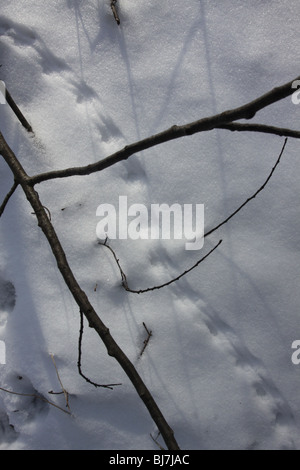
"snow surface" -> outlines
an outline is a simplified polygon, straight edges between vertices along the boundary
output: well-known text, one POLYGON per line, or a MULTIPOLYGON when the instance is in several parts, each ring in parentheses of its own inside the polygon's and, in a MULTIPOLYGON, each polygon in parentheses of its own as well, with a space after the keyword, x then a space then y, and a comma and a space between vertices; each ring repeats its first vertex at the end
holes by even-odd
MULTIPOLYGON (((111 240, 132 288, 139 289, 166 282, 194 264, 222 238, 222 245, 196 269, 166 288, 138 295, 122 290, 119 271, 109 251, 99 245, 96 235, 96 208, 103 202, 117 205, 119 195, 127 195, 129 203, 205 204, 205 229, 216 226, 262 185, 279 155, 284 139, 277 136, 219 130, 198 134, 149 149, 100 173, 45 182, 36 187, 61 240, 73 272, 99 314, 146 383, 173 430, 181 449, 300 449, 300 367, 292 363, 292 341, 300 339, 299 238, 299 142, 289 138, 282 160, 266 188, 226 225, 206 239, 202 251, 187 251, 179 240, 111 240), (143 321, 153 334, 140 358, 146 334, 143 321)), ((299 1, 186 0, 118 1, 121 26, 114 21, 108 0, 25 0, 0 0, 1 77, 36 132, 30 137, 7 105, 0 105, 1 131, 29 174, 92 163, 131 143, 177 124, 182 124, 242 105, 299 75, 299 1)), ((157 437, 155 425, 126 375, 107 353, 95 332, 84 325, 82 371, 94 382, 123 384, 113 390, 92 387, 77 372, 79 310, 63 281, 49 247, 20 188, 10 200, 0 222, 0 339, 6 345, 6 364, 0 364, 0 387, 21 393, 39 394, 66 410, 64 396, 47 393, 61 389, 51 357, 53 353, 61 381, 68 392, 72 416, 38 399, 0 392, 0 449, 159 449, 150 436, 157 437)), ((288 98, 257 114, 254 121, 299 129, 299 108, 288 98)), ((1 202, 13 183, 12 174, 4 161, 0 162, 1 202)))

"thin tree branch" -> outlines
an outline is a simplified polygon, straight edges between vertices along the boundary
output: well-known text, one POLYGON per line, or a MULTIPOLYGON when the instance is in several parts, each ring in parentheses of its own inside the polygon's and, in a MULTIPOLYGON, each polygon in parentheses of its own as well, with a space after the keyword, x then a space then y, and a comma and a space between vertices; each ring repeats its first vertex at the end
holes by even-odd
POLYGON ((15 114, 22 125, 27 131, 32 133, 33 131, 32 127, 31 126, 13 99, 7 88, 6 89, 6 100, 9 105, 15 114))
MULTIPOLYGON (((120 272, 122 281, 122 285, 124 289, 130 292, 139 294, 151 291, 165 287, 177 281, 182 277, 194 269, 212 253, 220 244, 222 240, 208 253, 204 257, 199 260, 190 268, 185 271, 175 278, 163 284, 148 288, 144 289, 137 290, 131 289, 128 285, 127 278, 122 268, 115 252, 107 243, 107 237, 105 242, 98 242, 98 244, 105 246, 111 251, 115 259, 120 272)), ((273 174, 280 161, 284 151, 287 142, 287 138, 285 138, 282 148, 274 166, 266 179, 259 189, 233 212, 229 216, 216 226, 208 231, 204 234, 204 238, 210 235, 218 229, 225 224, 233 217, 247 204, 259 194, 265 187, 269 181, 273 174)))
POLYGON ((242 204, 230 215, 224 220, 216 226, 208 231, 204 234, 204 237, 206 237, 214 232, 221 227, 221 226, 225 224, 241 210, 244 206, 258 195, 265 187, 269 181, 273 174, 280 161, 284 151, 287 142, 287 138, 285 138, 284 143, 281 150, 276 162, 270 173, 265 181, 259 189, 250 197, 242 204))
POLYGON ((220 240, 207 254, 200 259, 191 267, 176 277, 165 283, 151 287, 143 289, 135 290, 129 287, 127 281, 125 274, 120 265, 119 260, 116 255, 113 249, 106 243, 98 242, 99 244, 107 247, 112 253, 116 261, 121 274, 122 281, 122 285, 126 291, 133 293, 139 294, 163 288, 177 281, 185 275, 194 269, 202 262, 221 244, 222 240, 220 240))
POLYGON ((106 237, 105 242, 103 242, 99 241, 98 244, 106 246, 111 252, 112 253, 118 267, 121 275, 122 283, 123 287, 127 290, 129 290, 126 276, 122 268, 121 267, 119 260, 116 255, 115 251, 111 248, 111 246, 107 244, 108 237, 106 237))
POLYGON ((143 347, 140 353, 140 356, 142 356, 148 344, 150 339, 152 336, 152 330, 148 330, 148 329, 145 323, 143 321, 143 325, 147 333, 147 337, 144 341, 143 343, 143 347))
POLYGON ((117 10, 117 0, 111 0, 111 4, 110 4, 113 14, 114 18, 118 25, 120 25, 120 21, 117 10))
POLYGON ((51 358, 55 368, 57 377, 59 382, 61 386, 62 392, 64 395, 66 403, 66 406, 71 413, 71 410, 69 404, 69 394, 65 388, 64 387, 60 378, 58 370, 55 362, 54 355, 52 354, 50 354, 51 358))
MULTIPOLYGON (((150 432, 150 436, 154 442, 160 449, 160 450, 164 450, 162 451, 167 450, 164 448, 158 443, 157 438, 155 439, 150 432)), ((158 437, 160 433, 158 433, 158 436, 156 437, 158 437)))
POLYGON ((1 217, 9 200, 15 191, 18 186, 18 184, 15 180, 14 183, 12 187, 4 199, 4 200, 0 207, 0 217, 1 217))
POLYGON ((29 394, 16 392, 0 387, 0 390, 8 393, 20 396, 32 397, 35 398, 40 399, 45 402, 53 406, 70 415, 71 413, 68 411, 64 409, 47 399, 44 396, 36 394, 29 394))
POLYGON ((114 386, 122 385, 121 383, 111 384, 99 384, 92 381, 86 376, 82 373, 81 365, 82 349, 82 341, 84 324, 83 319, 83 314, 81 310, 80 311, 80 328, 79 332, 78 351, 78 360, 77 364, 79 373, 87 382, 93 385, 97 388, 98 387, 107 388, 112 390, 114 386))
POLYGON ((125 289, 133 293, 137 293, 138 294, 151 291, 165 287, 177 281, 190 272, 194 269, 208 257, 222 242, 222 240, 219 240, 219 242, 204 256, 199 260, 191 267, 185 271, 175 278, 161 285, 145 289, 137 290, 129 289, 125 289))
MULTIPOLYGON (((127 159, 134 154, 160 144, 182 137, 192 135, 196 133, 222 127, 228 130, 246 130, 243 124, 238 124, 234 129, 227 126, 240 119, 252 119, 258 111, 294 93, 292 85, 299 77, 294 80, 272 90, 243 106, 236 108, 180 126, 175 125, 164 131, 129 145, 100 161, 83 167, 68 168, 64 170, 53 171, 29 177, 0 132, 0 152, 6 161, 14 175, 16 185, 20 184, 37 217, 38 224, 47 239, 57 263, 59 269, 82 314, 87 318, 90 327, 94 328, 105 345, 109 355, 115 358, 128 376, 156 424, 164 439, 169 450, 178 450, 179 448, 173 433, 149 391, 136 370, 123 351, 114 340, 109 331, 97 314, 86 295, 79 285, 68 263, 63 249, 52 224, 33 186, 38 183, 55 178, 61 178, 76 175, 87 175, 104 169, 116 163, 127 159)), ((286 143, 286 139, 281 153, 267 180, 252 197, 248 199, 232 214, 223 222, 205 234, 206 237, 229 220, 263 189, 269 180, 278 164, 286 143)), ((221 239, 218 245, 192 267, 176 278, 161 286, 139 291, 131 291, 138 293, 159 288, 174 282, 193 269, 211 253, 221 243, 221 239)), ((294 133, 292 137, 299 137, 294 133)))
POLYGON ((101 339, 106 347, 108 355, 115 358, 126 374, 135 388, 139 396, 144 403, 162 435, 169 450, 179 450, 179 447, 174 436, 174 432, 168 424, 157 404, 134 366, 111 335, 109 330, 99 317, 87 296, 78 283, 68 263, 66 256, 59 239, 51 222, 41 202, 38 194, 31 185, 28 184, 29 178, 27 174, 15 155, 6 142, 0 131, 0 152, 13 173, 16 181, 21 185, 24 192, 36 215, 38 224, 45 236, 49 244, 57 263, 58 268, 64 280, 80 310, 84 314, 88 321, 90 327, 95 329, 101 339))
POLYGON ((300 79, 300 75, 297 79, 275 88, 256 99, 240 107, 220 113, 210 117, 203 118, 185 125, 175 125, 164 131, 141 140, 126 146, 122 149, 95 163, 80 167, 76 167, 60 170, 56 170, 32 176, 29 179, 29 183, 33 186, 37 184, 51 179, 69 177, 75 175, 88 175, 105 169, 119 162, 126 160, 132 155, 163 143, 186 136, 189 136, 199 132, 207 131, 227 125, 227 124, 240 119, 251 119, 260 110, 285 98, 294 92, 292 85, 295 80, 300 79))
POLYGON ((295 138, 300 138, 300 131, 290 129, 286 128, 283 128, 267 125, 256 123, 238 123, 234 122, 236 123, 231 123, 225 124, 221 126, 218 126, 218 128, 233 131, 237 131, 265 133, 281 136, 295 138))

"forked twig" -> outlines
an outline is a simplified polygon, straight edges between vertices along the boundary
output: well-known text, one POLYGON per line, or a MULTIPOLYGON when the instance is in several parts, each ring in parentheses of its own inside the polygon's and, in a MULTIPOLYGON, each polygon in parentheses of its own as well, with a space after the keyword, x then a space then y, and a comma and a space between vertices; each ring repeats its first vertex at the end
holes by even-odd
MULTIPOLYGON (((292 85, 295 80, 300 79, 298 76, 296 79, 281 86, 275 88, 245 105, 211 116, 206 117, 183 125, 175 125, 159 133, 130 144, 108 156, 96 162, 80 167, 67 168, 62 170, 53 170, 45 173, 41 173, 30 177, 28 182, 33 186, 44 181, 52 179, 69 177, 75 175, 89 175, 95 172, 101 171, 119 162, 126 160, 132 155, 169 141, 198 133, 222 128, 229 130, 250 130, 254 128, 250 127, 246 128, 241 124, 232 122, 242 119, 250 119, 259 111, 285 98, 293 93, 292 85)), ((285 135, 285 129, 279 130, 270 126, 261 127, 263 125, 255 124, 260 127, 255 129, 277 135, 285 135)), ((286 136, 300 138, 300 132, 290 130, 286 136)))
POLYGON ((31 397, 35 398, 40 399, 45 402, 53 406, 70 415, 71 414, 70 411, 68 411, 62 408, 44 397, 45 396, 34 394, 29 394, 17 392, 6 389, 2 387, 0 387, 0 391, 1 390, 8 393, 20 396, 31 397))
POLYGON ((140 355, 141 357, 144 352, 149 342, 150 338, 152 335, 152 331, 148 329, 145 323, 143 321, 143 325, 146 331, 148 336, 147 337, 144 341, 143 343, 144 345, 140 353, 140 355))
POLYGON ((115 260, 120 272, 122 281, 122 285, 125 289, 126 290, 130 290, 127 283, 127 279, 125 274, 122 268, 121 267, 119 260, 119 257, 118 259, 115 252, 111 247, 111 246, 107 244, 108 238, 107 236, 104 242, 99 241, 98 244, 105 246, 110 250, 115 260))
MULTIPOLYGON (((90 327, 96 331, 106 347, 108 355, 115 358, 129 378, 157 426, 169 450, 180 450, 173 431, 168 424, 151 394, 135 367, 114 339, 80 286, 71 269, 57 234, 33 186, 44 181, 56 178, 69 177, 75 175, 86 175, 103 170, 117 163, 128 159, 131 155, 172 140, 221 127, 233 130, 228 125, 235 121, 242 119, 251 119, 260 110, 292 94, 292 84, 294 80, 268 92, 243 106, 191 122, 185 125, 173 126, 164 131, 129 145, 109 156, 99 161, 85 166, 52 171, 30 177, 26 172, 0 132, 0 152, 9 166, 16 180, 21 185, 26 197, 36 214, 38 224, 47 239, 57 263, 58 268, 80 310, 81 322, 79 341, 79 352, 78 367, 81 375, 86 379, 81 372, 81 345, 83 329, 83 315, 85 315, 90 327)), ((264 188, 278 164, 284 148, 285 143, 278 160, 268 178, 258 191, 225 220, 216 227, 208 232, 206 236, 210 234, 225 223, 252 199, 264 188)), ((33 394, 22 394, 1 388, 0 389, 18 395, 33 396, 41 399, 69 414, 69 413, 43 397, 33 394)), ((181 277, 199 264, 204 258, 191 268, 175 279, 161 286, 168 285, 181 277)), ((120 24, 116 9, 112 8, 116 21, 120 24)), ((127 284, 126 275, 122 276, 122 282, 127 284)), ((116 0, 112 0, 110 5, 115 8, 116 0)), ((235 130, 247 130, 244 128, 235 126, 235 130)), ((145 292, 151 289, 132 292, 145 292)), ((299 137, 294 133, 292 137, 299 137)), ((96 386, 100 385, 92 383, 96 386)))
MULTIPOLYGON (((69 404, 69 395, 65 388, 64 387, 60 378, 57 367, 55 362, 54 355, 51 353, 50 355, 54 365, 56 371, 57 377, 63 391, 58 393, 63 393, 65 398, 66 404, 66 406, 69 410, 71 412, 69 404)), ((52 391, 51 391, 47 393, 58 394, 52 391)))
POLYGON ((107 388, 112 390, 114 386, 122 385, 121 383, 109 384, 99 384, 92 381, 86 376, 82 373, 81 365, 82 347, 83 327, 84 327, 83 320, 83 314, 81 310, 80 311, 80 329, 79 333, 78 350, 78 363, 77 361, 78 370, 79 374, 89 383, 93 385, 97 388, 98 387, 107 388))
POLYGON ((29 177, 18 159, 5 140, 2 133, 0 131, 0 153, 10 168, 15 178, 21 185, 27 199, 36 214, 38 225, 43 232, 48 242, 52 252, 56 260, 58 268, 64 280, 80 310, 80 314, 85 316, 91 328, 95 330, 104 344, 108 355, 116 360, 127 376, 152 417, 163 437, 169 450, 178 450, 180 449, 172 430, 138 371, 111 334, 109 328, 105 325, 88 298, 86 294, 81 288, 69 264, 64 250, 58 237, 53 225, 49 219, 37 192, 33 188, 29 177))
POLYGON ((121 268, 119 260, 116 255, 114 251, 106 242, 102 243, 103 242, 98 242, 100 245, 105 246, 110 249, 117 263, 121 275, 122 281, 122 285, 126 291, 133 293, 139 294, 159 289, 168 286, 173 283, 177 281, 182 277, 191 271, 195 268, 202 262, 221 244, 222 240, 220 240, 216 246, 211 249, 208 253, 199 260, 191 267, 176 277, 165 283, 151 287, 143 289, 135 290, 129 287, 127 281, 126 275, 124 273, 123 269, 121 268))
MULTIPOLYGON (((105 242, 98 242, 99 244, 107 247, 112 253, 115 259, 119 269, 121 275, 122 281, 122 285, 124 289, 130 292, 139 294, 151 291, 165 287, 177 281, 182 277, 194 269, 202 262, 221 244, 222 240, 219 241, 217 245, 210 250, 205 256, 196 262, 193 266, 186 270, 178 276, 163 284, 144 289, 137 290, 131 289, 128 285, 127 279, 114 250, 107 244, 107 237, 105 242)), ((204 238, 211 234, 219 228, 226 223, 244 207, 248 203, 258 195, 265 187, 269 181, 273 174, 280 161, 284 151, 287 142, 287 138, 285 138, 282 148, 275 164, 267 178, 258 190, 242 204, 232 213, 224 220, 216 226, 205 233, 204 238)))
MULTIPOLYGON (((161 450, 167 450, 162 446, 161 446, 157 440, 157 438, 155 439, 150 432, 150 436, 154 442, 160 449, 161 450)), ((158 436, 156 437, 158 437, 160 433, 158 433, 158 436)))

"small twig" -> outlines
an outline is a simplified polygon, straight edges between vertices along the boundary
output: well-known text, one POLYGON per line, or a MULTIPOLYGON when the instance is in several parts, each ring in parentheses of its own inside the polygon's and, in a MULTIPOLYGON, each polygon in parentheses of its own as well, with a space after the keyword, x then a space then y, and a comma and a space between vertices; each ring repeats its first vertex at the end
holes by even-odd
MULTIPOLYGON (((152 439, 155 443, 160 449, 161 450, 166 450, 165 448, 161 446, 157 440, 157 439, 154 438, 150 432, 150 435, 152 439)), ((158 435, 160 434, 159 432, 158 435)))
POLYGON ((122 385, 121 383, 111 384, 99 384, 92 381, 82 373, 81 366, 81 362, 82 350, 81 352, 82 346, 83 326, 83 314, 81 310, 80 311, 80 329, 79 333, 78 350, 78 362, 77 362, 79 374, 89 383, 93 385, 97 388, 98 387, 107 388, 112 390, 114 386, 122 385))
POLYGON ((147 337, 144 341, 143 343, 144 345, 140 353, 140 355, 141 357, 144 352, 149 342, 150 338, 152 335, 152 331, 148 329, 144 322, 143 321, 143 325, 146 331, 148 336, 147 337))
POLYGON ((286 128, 282 128, 274 126, 257 123, 243 123, 233 122, 216 127, 222 129, 229 130, 233 132, 237 131, 238 132, 247 132, 264 133, 287 137, 296 138, 300 139, 300 131, 286 128))
POLYGON ((105 246, 110 249, 116 261, 120 271, 122 279, 122 285, 126 291, 133 293, 139 294, 159 289, 167 286, 175 282, 195 268, 202 262, 221 244, 222 240, 220 240, 215 247, 210 250, 206 255, 199 260, 190 268, 186 270, 178 276, 163 284, 144 289, 136 290, 131 289, 128 285, 126 277, 120 265, 119 260, 116 255, 114 251, 110 246, 105 243, 99 242, 99 244, 105 246))
MULTIPOLYGON (((64 387, 60 378, 56 364, 54 359, 54 355, 52 354, 50 354, 52 360, 56 371, 57 377, 62 389, 62 392, 60 393, 63 393, 65 398, 66 404, 66 406, 69 410, 71 412, 69 404, 69 395, 65 388, 64 387)), ((55 393, 53 392, 52 392, 53 394, 55 393)))
POLYGON ((126 290, 130 290, 128 286, 127 279, 125 274, 121 267, 119 260, 116 255, 114 251, 107 243, 108 238, 107 236, 104 242, 100 242, 99 240, 98 244, 105 246, 111 251, 119 269, 121 276, 122 281, 122 285, 125 289, 126 290))
POLYGON ((14 183, 12 187, 4 199, 4 200, 1 206, 0 207, 0 217, 1 217, 10 198, 13 194, 18 186, 19 182, 18 184, 15 180, 14 183))
MULTIPOLYGON (((51 220, 51 213, 49 209, 45 206, 42 207, 46 210, 46 211, 48 215, 50 222, 51 220)), ((32 215, 35 215, 35 212, 31 212, 32 215)))
POLYGON ((6 89, 6 100, 9 105, 23 126, 27 131, 33 133, 33 130, 31 126, 28 122, 19 108, 13 99, 7 88, 6 89))
MULTIPOLYGON (((207 254, 199 260, 191 267, 175 278, 163 284, 156 286, 144 289, 136 290, 131 289, 128 285, 126 276, 120 265, 119 259, 117 257, 114 251, 107 243, 107 237, 104 243, 100 242, 98 243, 107 247, 112 253, 116 261, 120 271, 122 280, 122 285, 127 291, 138 294, 147 292, 162 288, 167 286, 178 280, 185 275, 195 268, 211 254, 220 244, 222 241, 221 239, 216 246, 207 254)), ((229 216, 224 220, 216 226, 204 234, 204 238, 211 234, 219 228, 226 223, 235 215, 249 202, 257 196, 265 187, 269 181, 273 174, 280 161, 282 156, 288 139, 285 138, 282 148, 275 164, 265 181, 257 191, 242 204, 229 216)))
POLYGON ((8 393, 20 396, 31 397, 35 398, 40 399, 53 406, 70 415, 71 413, 52 402, 47 399, 41 395, 33 394, 29 394, 16 392, 0 387, 0 390, 4 391, 8 393))
POLYGON ((267 178, 261 187, 250 197, 241 205, 229 216, 224 220, 216 226, 205 233, 204 237, 205 237, 211 234, 219 228, 226 223, 235 215, 249 202, 257 196, 265 187, 272 176, 275 170, 279 163, 285 148, 288 139, 286 138, 285 138, 283 146, 275 164, 267 178))
POLYGON ((49 209, 45 206, 43 206, 46 211, 48 214, 49 219, 51 222, 51 213, 49 209))
POLYGON ((111 0, 111 4, 110 4, 113 14, 114 18, 118 25, 120 25, 120 21, 117 10, 117 5, 116 7, 117 0, 111 0))
POLYGON ((167 282, 163 284, 149 288, 139 290, 125 289, 133 293, 137 293, 138 294, 147 292, 162 288, 168 286, 173 283, 177 281, 185 275, 194 269, 210 255, 222 242, 222 238, 206 255, 196 262, 193 266, 186 270, 178 276, 167 282))

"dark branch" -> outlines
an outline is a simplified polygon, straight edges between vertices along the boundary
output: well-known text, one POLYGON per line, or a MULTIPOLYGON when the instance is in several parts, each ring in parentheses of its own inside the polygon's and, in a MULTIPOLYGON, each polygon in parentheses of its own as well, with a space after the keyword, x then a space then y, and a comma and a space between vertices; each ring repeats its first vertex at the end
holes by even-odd
POLYGON ((95 163, 86 166, 69 168, 61 170, 56 170, 40 174, 30 177, 29 182, 32 185, 51 179, 69 177, 75 175, 88 175, 105 169, 117 163, 127 159, 132 155, 163 143, 186 136, 192 135, 199 132, 207 131, 227 125, 227 124, 240 119, 251 119, 260 110, 276 102, 285 98, 293 93, 292 85, 294 80, 284 85, 277 87, 258 98, 240 107, 209 117, 198 120, 185 125, 179 126, 175 125, 164 131, 129 145, 109 156, 95 163))
POLYGON ((110 249, 116 261, 121 274, 122 281, 122 285, 126 291, 133 293, 139 294, 163 288, 177 281, 185 275, 194 269, 202 262, 221 244, 222 240, 220 240, 217 245, 213 248, 204 256, 199 260, 191 267, 176 277, 167 282, 160 285, 155 286, 144 289, 135 290, 130 288, 128 285, 126 277, 121 267, 118 259, 114 251, 110 246, 105 243, 98 242, 99 244, 105 246, 110 249))
POLYGON ((19 108, 13 99, 11 95, 7 89, 6 90, 6 100, 9 105, 21 123, 24 128, 29 132, 33 132, 33 130, 31 126, 28 122, 19 108))
POLYGON ((233 131, 237 131, 265 133, 280 136, 296 138, 300 138, 300 131, 272 126, 256 123, 230 123, 218 127, 218 128, 233 131))
POLYGON ((148 329, 145 323, 143 321, 143 325, 147 333, 147 338, 145 339, 143 343, 143 347, 140 353, 140 356, 142 356, 148 344, 150 339, 152 336, 152 331, 148 329))
POLYGON ((111 252, 112 253, 115 260, 119 269, 121 276, 123 288, 124 287, 127 291, 128 289, 127 279, 125 274, 121 267, 119 260, 117 257, 115 252, 114 251, 107 243, 108 238, 106 236, 106 238, 105 242, 100 242, 99 240, 98 244, 106 246, 111 252))
POLYGON ((111 0, 111 7, 113 14, 114 18, 118 25, 120 25, 120 21, 117 10, 117 4, 116 6, 117 0, 111 0))
POLYGON ((81 363, 82 351, 82 341, 84 324, 82 311, 80 309, 80 328, 79 332, 78 351, 78 363, 77 361, 78 370, 79 374, 89 383, 93 385, 97 388, 98 387, 113 389, 114 386, 122 385, 121 383, 111 384, 104 384, 106 385, 96 383, 92 381, 86 376, 82 373, 81 363))
POLYGON ((205 233, 204 237, 206 237, 214 232, 218 229, 223 225, 225 224, 233 217, 248 203, 258 195, 265 187, 269 181, 279 163, 284 151, 287 142, 287 138, 285 138, 285 140, 279 155, 275 164, 267 178, 261 187, 250 197, 242 204, 229 216, 224 220, 216 226, 205 233))
MULTIPOLYGON (((220 244, 222 240, 207 254, 202 258, 196 262, 193 266, 185 271, 175 278, 163 284, 148 288, 144 289, 136 290, 129 288, 126 276, 114 251, 107 243, 107 238, 104 243, 98 242, 99 244, 107 247, 112 253, 115 259, 119 269, 121 275, 122 283, 122 287, 129 292, 138 294, 160 289, 169 285, 177 281, 182 277, 194 269, 212 253, 220 244)), ((275 164, 267 178, 258 190, 242 204, 232 213, 224 220, 216 226, 205 233, 203 237, 206 237, 214 232, 229 221, 233 217, 247 204, 259 194, 265 187, 269 181, 273 174, 280 161, 284 151, 287 141, 286 137, 279 155, 275 164)))
POLYGON ((80 310, 85 316, 91 328, 94 328, 106 347, 108 355, 115 358, 126 374, 135 388, 139 396, 147 408, 151 416, 161 433, 169 450, 179 450, 173 431, 168 424, 148 389, 132 363, 111 335, 109 330, 99 317, 87 296, 78 283, 70 267, 60 241, 50 220, 40 200, 38 193, 28 183, 29 177, 15 155, 6 142, 0 131, 0 153, 7 163, 14 175, 15 180, 21 185, 27 199, 31 205, 36 215, 38 224, 45 236, 49 244, 57 263, 58 268, 68 288, 80 310))
POLYGON ((9 200, 15 191, 18 186, 18 184, 15 180, 14 183, 12 187, 4 199, 2 205, 0 207, 0 217, 1 217, 9 200))

